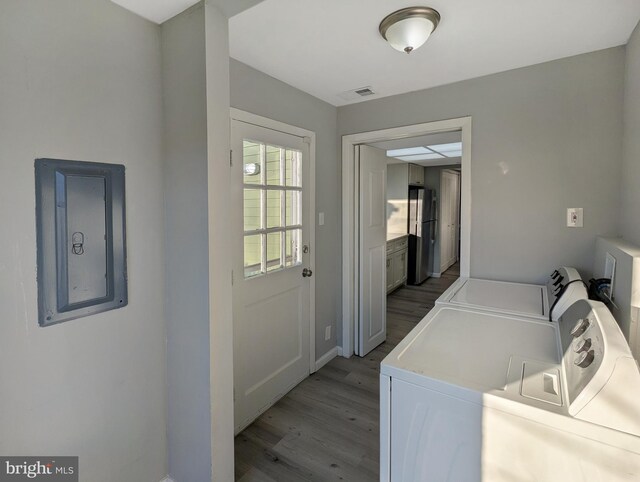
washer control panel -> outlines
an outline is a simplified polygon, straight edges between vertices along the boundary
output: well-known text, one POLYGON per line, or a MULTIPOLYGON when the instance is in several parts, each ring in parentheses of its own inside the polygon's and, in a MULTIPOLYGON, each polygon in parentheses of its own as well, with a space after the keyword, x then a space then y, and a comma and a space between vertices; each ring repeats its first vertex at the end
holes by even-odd
POLYGON ((588 294, 580 275, 576 269, 569 267, 562 267, 553 272, 550 276, 547 282, 547 291, 549 303, 549 309, 551 312, 551 319, 556 322, 562 315, 572 304, 581 299, 588 299, 588 294))
POLYGON ((600 325, 598 317, 589 301, 584 300, 577 302, 565 312, 560 322, 560 329, 563 352, 563 360, 565 371, 569 403, 570 407, 581 395, 584 399, 588 392, 588 386, 593 380, 602 362, 604 355, 604 344, 600 325))
POLYGON ((589 300, 578 300, 563 315, 558 324, 563 353, 562 361, 566 382, 569 415, 612 428, 632 433, 640 433, 640 406, 636 403, 640 396, 640 373, 626 341, 614 317, 603 303, 589 300), (629 407, 621 412, 620 406, 629 407), (631 408, 638 406, 636 411, 631 408))

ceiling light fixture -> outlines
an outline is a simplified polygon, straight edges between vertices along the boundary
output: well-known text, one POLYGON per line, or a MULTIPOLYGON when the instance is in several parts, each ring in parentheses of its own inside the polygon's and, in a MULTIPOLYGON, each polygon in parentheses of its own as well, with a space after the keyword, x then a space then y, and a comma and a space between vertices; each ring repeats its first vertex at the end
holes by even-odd
POLYGON ((409 7, 394 12, 383 19, 379 26, 380 35, 396 50, 410 53, 424 44, 432 33, 437 27, 441 18, 440 14, 434 9, 427 7, 409 7))
POLYGON ((425 147, 418 146, 418 147, 387 150, 386 153, 387 157, 394 157, 415 155, 422 154, 429 154, 433 152, 425 147))

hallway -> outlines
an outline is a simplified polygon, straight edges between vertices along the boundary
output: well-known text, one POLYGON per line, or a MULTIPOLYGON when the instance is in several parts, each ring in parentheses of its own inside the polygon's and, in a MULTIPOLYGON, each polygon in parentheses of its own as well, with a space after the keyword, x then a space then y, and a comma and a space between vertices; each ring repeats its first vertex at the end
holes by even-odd
POLYGON ((314 481, 379 481, 379 365, 384 358, 432 308, 435 301, 459 276, 459 264, 455 264, 439 278, 430 278, 420 286, 405 286, 387 296, 387 340, 365 357, 336 358, 301 383, 235 438, 235 479, 241 481, 279 482, 307 480, 314 481))

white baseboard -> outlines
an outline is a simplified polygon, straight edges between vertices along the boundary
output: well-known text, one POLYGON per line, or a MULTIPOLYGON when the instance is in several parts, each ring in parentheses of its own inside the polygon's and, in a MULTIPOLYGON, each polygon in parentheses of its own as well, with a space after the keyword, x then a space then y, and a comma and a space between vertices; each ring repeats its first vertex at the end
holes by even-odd
POLYGON ((325 354, 319 359, 316 362, 316 371, 320 370, 320 369, 338 355, 338 351, 339 349, 338 347, 334 347, 325 354))
POLYGON ((343 350, 341 346, 338 346, 337 349, 337 355, 342 357, 343 355, 343 350))
POLYGON ((429 277, 430 276, 436 278, 440 278, 441 276, 441 272, 436 272, 438 273, 430 273, 429 277))
POLYGON ((175 482, 171 477, 167 476, 160 481, 161 482, 175 482))

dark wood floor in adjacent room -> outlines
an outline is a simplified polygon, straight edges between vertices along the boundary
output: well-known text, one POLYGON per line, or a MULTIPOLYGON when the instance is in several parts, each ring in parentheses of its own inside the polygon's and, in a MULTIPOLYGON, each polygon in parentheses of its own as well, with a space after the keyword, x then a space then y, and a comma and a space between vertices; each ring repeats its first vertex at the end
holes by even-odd
POLYGON ((387 301, 387 340, 365 357, 336 358, 301 383, 235 438, 235 466, 236 480, 244 482, 346 481, 379 481, 379 365, 384 358, 431 309, 435 301, 459 276, 459 266, 455 265, 439 278, 430 278, 420 286, 406 286, 389 295, 387 301))

